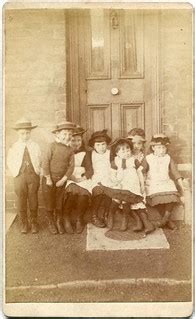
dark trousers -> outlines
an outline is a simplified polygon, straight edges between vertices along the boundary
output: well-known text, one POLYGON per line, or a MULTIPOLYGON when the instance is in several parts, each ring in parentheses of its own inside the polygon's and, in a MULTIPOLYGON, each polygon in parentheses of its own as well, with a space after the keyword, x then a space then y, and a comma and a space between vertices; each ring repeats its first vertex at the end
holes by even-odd
POLYGON ((45 203, 45 207, 48 212, 50 212, 54 210, 55 209, 58 211, 62 211, 64 197, 65 187, 65 183, 64 185, 60 187, 56 187, 56 185, 55 185, 57 181, 53 181, 53 185, 51 186, 46 185, 46 179, 47 178, 43 177, 42 182, 42 190, 45 203))
POLYGON ((18 207, 19 215, 24 222, 27 218, 27 202, 28 200, 30 211, 30 218, 32 219, 36 219, 37 217, 38 203, 38 191, 40 183, 40 178, 37 174, 33 173, 25 173, 25 172, 21 174, 14 178, 14 189, 18 199, 18 207))

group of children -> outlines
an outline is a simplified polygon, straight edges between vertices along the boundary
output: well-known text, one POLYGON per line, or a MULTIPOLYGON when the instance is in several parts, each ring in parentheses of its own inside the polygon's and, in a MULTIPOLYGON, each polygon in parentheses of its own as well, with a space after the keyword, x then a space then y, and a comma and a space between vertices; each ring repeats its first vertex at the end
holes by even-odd
POLYGON ((167 152, 170 142, 169 138, 163 134, 153 135, 150 144, 150 154, 145 156, 145 133, 143 129, 137 128, 132 129, 125 138, 119 138, 112 142, 107 130, 97 131, 92 134, 87 146, 84 144, 83 137, 85 130, 71 122, 65 122, 58 124, 52 132, 55 137, 55 141, 48 145, 47 151, 42 156, 38 145, 31 140, 31 130, 35 128, 29 120, 22 119, 16 122, 14 129, 18 132, 18 141, 9 149, 7 161, 8 167, 14 178, 14 186, 18 201, 18 211, 21 222, 21 232, 26 234, 30 228, 32 233, 38 233, 37 213, 38 209, 38 191, 40 183, 40 175, 42 175, 42 189, 47 215, 49 231, 53 234, 75 233, 82 233, 84 226, 84 216, 87 210, 91 213, 91 222, 97 227, 107 227, 111 232, 115 223, 115 215, 116 211, 121 211, 121 221, 120 230, 125 232, 128 228, 128 223, 130 214, 135 220, 136 224, 132 231, 142 231, 146 234, 153 232, 156 227, 167 227, 171 229, 176 229, 175 223, 170 218, 175 204, 183 201, 183 187, 182 178, 170 156, 167 152), (146 207, 147 205, 158 208, 163 218, 158 222, 152 223, 146 207), (72 213, 76 214, 76 220, 73 226, 72 213), (29 205, 30 219, 27 213, 27 200, 29 205))

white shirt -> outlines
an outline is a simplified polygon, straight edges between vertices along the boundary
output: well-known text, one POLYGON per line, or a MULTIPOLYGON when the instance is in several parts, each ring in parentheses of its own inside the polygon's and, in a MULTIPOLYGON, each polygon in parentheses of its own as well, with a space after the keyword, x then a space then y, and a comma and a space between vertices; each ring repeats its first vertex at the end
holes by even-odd
POLYGON ((41 152, 38 144, 32 141, 33 140, 28 140, 27 142, 23 142, 19 139, 17 142, 13 144, 10 148, 8 152, 7 163, 7 165, 13 177, 16 177, 19 173, 22 163, 25 147, 27 147, 35 173, 38 175, 40 174, 41 160, 41 152))

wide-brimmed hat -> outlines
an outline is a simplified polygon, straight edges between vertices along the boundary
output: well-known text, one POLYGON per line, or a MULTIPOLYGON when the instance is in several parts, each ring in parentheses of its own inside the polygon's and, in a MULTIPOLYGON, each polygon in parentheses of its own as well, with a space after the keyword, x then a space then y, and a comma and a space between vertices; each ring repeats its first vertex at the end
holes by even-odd
POLYGON ((64 122, 56 124, 55 128, 52 130, 52 133, 54 133, 58 132, 62 130, 74 130, 76 126, 74 123, 68 121, 64 121, 64 122))
POLYGON ((73 135, 73 136, 77 136, 77 135, 81 136, 88 130, 86 130, 79 126, 77 126, 74 128, 73 135))
POLYGON ((119 144, 123 144, 125 143, 129 145, 131 150, 133 149, 133 145, 131 139, 125 138, 118 138, 110 145, 111 147, 111 152, 114 153, 116 152, 116 149, 119 144))
POLYGON ((92 134, 90 139, 89 140, 88 145, 92 147, 93 147, 95 142, 102 141, 106 141, 107 145, 108 144, 111 142, 111 138, 108 136, 107 131, 106 129, 105 129, 101 131, 97 131, 92 134))
POLYGON ((23 118, 20 119, 16 122, 14 127, 13 128, 14 130, 27 129, 33 129, 37 127, 37 125, 32 125, 32 123, 29 119, 23 118))
POLYGON ((140 142, 146 142, 145 138, 141 137, 143 136, 137 135, 133 135, 135 136, 129 135, 128 134, 127 139, 130 139, 133 143, 138 142, 142 141, 140 142))
POLYGON ((156 134, 154 135, 153 136, 151 140, 150 145, 151 146, 162 144, 165 145, 165 146, 170 144, 170 140, 166 135, 162 134, 156 134))

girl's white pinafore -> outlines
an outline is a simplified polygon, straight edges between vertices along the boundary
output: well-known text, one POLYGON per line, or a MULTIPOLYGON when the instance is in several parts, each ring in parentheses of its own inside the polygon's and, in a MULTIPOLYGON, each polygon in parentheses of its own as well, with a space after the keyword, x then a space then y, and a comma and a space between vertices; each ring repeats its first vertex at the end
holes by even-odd
POLYGON ((130 158, 126 160, 126 167, 125 169, 121 168, 122 164, 122 159, 117 157, 115 159, 115 163, 118 169, 116 171, 116 178, 120 181, 119 184, 121 186, 120 188, 124 190, 127 190, 137 195, 143 196, 142 195, 140 190, 140 186, 139 179, 137 173, 137 171, 135 165, 135 161, 133 157, 130 157, 130 158))
POLYGON ((146 184, 146 196, 150 196, 154 194, 165 193, 173 193, 177 192, 177 189, 173 180, 170 178, 169 173, 170 156, 167 153, 165 156, 161 157, 156 156, 153 154, 151 154, 146 156, 146 160, 149 165, 149 170, 147 175, 146 184))
POLYGON ((99 182, 103 182, 102 183, 107 186, 110 185, 109 172, 110 174, 110 150, 105 150, 107 151, 103 154, 99 154, 94 149, 92 152, 92 165, 94 173, 91 179, 87 179, 77 183, 69 180, 69 184, 74 183, 78 185, 78 186, 87 190, 91 193, 92 193, 93 188, 98 185, 99 182))

